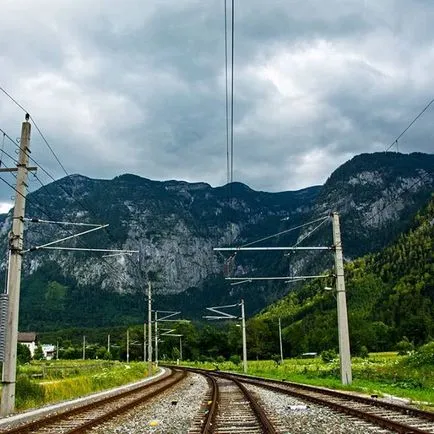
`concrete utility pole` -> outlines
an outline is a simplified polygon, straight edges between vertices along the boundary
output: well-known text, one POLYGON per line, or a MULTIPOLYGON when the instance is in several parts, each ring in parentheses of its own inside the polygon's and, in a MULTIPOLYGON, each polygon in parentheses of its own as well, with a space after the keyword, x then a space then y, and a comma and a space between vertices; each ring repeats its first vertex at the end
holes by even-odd
POLYGON ((150 280, 148 283, 148 375, 151 376, 152 374, 152 297, 152 288, 150 280))
POLYGON ((281 364, 283 364, 283 353, 282 336, 281 323, 281 319, 280 316, 278 321, 279 327, 279 336, 280 354, 281 364))
POLYGON ((352 383, 352 373, 349 335, 348 320, 346 298, 344 272, 343 257, 339 218, 339 213, 332 213, 333 229, 333 239, 335 251, 336 284, 337 302, 338 327, 340 362, 341 378, 342 384, 347 385, 352 383))
POLYGON ((85 360, 86 356, 86 338, 83 334, 83 342, 82 346, 83 344, 82 353, 82 359, 85 360))
POLYGON ((158 365, 158 311, 155 311, 155 319, 154 317, 155 325, 155 332, 154 330, 155 336, 155 362, 157 367, 158 365))
MULTIPOLYGON (((244 301, 245 300, 241 299, 240 303, 231 305, 219 306, 210 307, 206 307, 206 309, 218 315, 210 316, 203 316, 203 318, 211 320, 222 320, 235 319, 239 321, 240 317, 221 310, 221 309, 234 308, 240 306, 241 308, 241 316, 242 324, 241 322, 242 334, 243 360, 243 372, 247 374, 247 354, 246 333, 245 316, 244 301)), ((236 327, 241 327, 238 323, 236 327)))
POLYGON ((59 351, 58 353, 59 347, 59 343, 57 340, 56 345, 56 360, 58 360, 58 355, 59 351))
POLYGON ((10 249, 7 288, 7 292, 9 300, 8 307, 6 332, 5 347, 5 354, 3 363, 2 378, 1 416, 6 416, 14 412, 15 406, 16 369, 17 353, 17 343, 20 293, 22 258, 24 225, 23 223, 27 190, 28 166, 31 125, 28 121, 30 115, 26 114, 26 119, 22 124, 19 157, 17 167, 16 191, 12 229, 9 236, 9 251, 10 249))
POLYGON ((143 328, 143 337, 144 341, 143 346, 143 362, 146 362, 146 344, 147 346, 146 337, 146 324, 144 321, 143 328))
POLYGON ((247 371, 247 357, 246 336, 246 331, 245 318, 244 301, 242 298, 240 303, 241 307, 242 330, 243 350, 243 371, 246 375, 247 371))
POLYGON ((129 331, 127 328, 127 339, 126 337, 127 341, 127 351, 126 355, 127 363, 129 363, 129 331))
POLYGON ((108 334, 107 339, 107 351, 110 355, 110 334, 108 334))

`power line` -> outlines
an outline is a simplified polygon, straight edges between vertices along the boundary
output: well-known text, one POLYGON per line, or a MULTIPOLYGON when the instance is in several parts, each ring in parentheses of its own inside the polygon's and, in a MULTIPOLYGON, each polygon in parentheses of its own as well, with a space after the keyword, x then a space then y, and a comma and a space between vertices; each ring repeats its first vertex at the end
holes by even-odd
POLYGON ((398 141, 412 126, 423 114, 431 105, 434 101, 434 99, 432 99, 423 109, 410 123, 389 146, 386 150, 386 152, 390 150, 395 144, 398 145, 398 141))
POLYGON ((28 113, 27 112, 24 107, 17 102, 4 88, 0 86, 0 90, 8 97, 21 109, 26 113, 28 113))
POLYGON ((227 184, 231 183, 230 182, 230 167, 229 146, 229 110, 228 106, 229 102, 228 91, 228 48, 227 43, 228 45, 227 36, 227 0, 224 0, 224 22, 225 30, 224 28, 225 42, 225 109, 226 131, 226 149, 227 171, 227 184))
POLYGON ((299 225, 283 231, 277 233, 260 239, 243 245, 242 247, 247 247, 272 238, 291 232, 301 228, 309 225, 315 223, 322 221, 325 221, 330 217, 328 216, 324 217, 322 217, 312 221, 299 225))
MULTIPOLYGON (((71 193, 60 184, 56 185, 66 194, 74 200, 82 209, 87 211, 95 217, 95 213, 91 210, 88 204, 85 205, 80 201, 71 193)), ((44 141, 52 152, 67 177, 68 181, 72 184, 72 181, 69 174, 59 160, 52 149, 45 137, 42 133, 40 129, 34 124, 44 141)), ((26 152, 28 157, 32 161, 53 181, 57 180, 40 164, 32 157, 26 152)), ((8 135, 4 131, 0 129, 12 143, 16 146, 21 149, 21 146, 17 143, 8 135)), ((108 236, 111 242, 116 242, 106 227, 105 232, 108 236)), ((38 180, 42 187, 47 188, 38 177, 34 174, 35 178, 38 180)), ((21 108, 27 113, 27 111, 13 99, 11 98, 21 108)), ((34 123, 35 123, 34 119, 30 116, 34 123)), ((9 98, 11 96, 8 94, 9 98)))
MULTIPOLYGON (((119 278, 120 278, 129 285, 130 281, 129 283, 121 274, 120 276, 118 272, 109 262, 102 258, 103 262, 110 268, 115 276, 116 280, 120 282, 119 278)), ((50 219, 52 218, 37 202, 27 196, 26 199, 29 203, 39 210, 39 211, 50 219)), ((37 179, 43 189, 47 192, 50 197, 56 198, 49 190, 46 185, 42 182, 36 174, 32 172, 33 176, 37 179)), ((54 181, 55 181, 54 177, 41 166, 36 160, 29 156, 34 163, 39 167, 54 181)), ((0 180, 11 188, 18 194, 23 195, 11 184, 2 177, 0 177, 0 180)), ((8 138, 15 146, 21 148, 21 146, 17 143, 4 131, 0 129, 4 136, 8 138)), ((74 196, 61 186, 61 188, 67 195, 76 200, 74 196)), ((89 247, 87 243, 80 239, 77 241, 86 247, 89 247)), ((5 154, 14 161, 16 162, 11 155, 4 151, 5 154)), ((72 232, 65 230, 66 233, 72 234, 72 232)), ((14 100, 15 104, 17 102, 14 100)))
POLYGON ((232 12, 231 32, 231 175, 231 183, 233 183, 233 169, 234 147, 234 130, 233 132, 234 124, 234 33, 235 29, 234 24, 234 0, 232 0, 232 7, 231 14, 232 12))

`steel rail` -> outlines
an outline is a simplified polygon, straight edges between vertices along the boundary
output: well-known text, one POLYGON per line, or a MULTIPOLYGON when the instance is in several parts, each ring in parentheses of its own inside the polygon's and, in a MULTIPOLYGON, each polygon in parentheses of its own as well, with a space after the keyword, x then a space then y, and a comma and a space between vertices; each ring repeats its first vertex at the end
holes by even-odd
POLYGON ((255 414, 256 414, 261 425, 264 433, 271 434, 277 434, 277 432, 272 424, 269 419, 265 411, 258 403, 251 392, 242 384, 240 380, 232 379, 235 383, 241 389, 248 400, 255 414))
POLYGON ((77 434, 86 433, 91 427, 102 424, 102 423, 139 405, 160 394, 174 385, 186 377, 186 372, 182 371, 180 376, 177 376, 179 371, 173 374, 177 377, 160 388, 144 396, 138 398, 116 409, 106 413, 87 422, 71 430, 65 432, 68 434, 77 434))
POLYGON ((387 402, 372 398, 349 394, 344 392, 330 389, 292 382, 269 379, 259 377, 245 376, 241 374, 231 373, 227 373, 228 375, 236 377, 249 382, 265 382, 283 386, 288 386, 314 392, 322 393, 322 394, 344 399, 349 399, 364 404, 380 407, 399 412, 416 417, 422 418, 434 422, 434 413, 423 410, 389 402, 387 402))
POLYGON ((207 415, 205 419, 201 430, 201 434, 212 434, 215 428, 218 408, 221 406, 220 401, 219 387, 215 377, 221 377, 231 380, 240 390, 249 403, 251 409, 260 425, 262 432, 269 434, 277 434, 277 432, 273 425, 270 421, 265 411, 258 403, 253 395, 241 382, 241 381, 235 378, 228 378, 221 376, 214 372, 204 371, 199 369, 181 368, 183 369, 203 375, 210 381, 212 389, 212 402, 207 415))
POLYGON ((212 375, 206 374, 206 378, 210 381, 212 391, 211 398, 212 401, 202 429, 200 434, 212 434, 212 428, 214 425, 217 414, 219 399, 219 390, 216 379, 212 375))
POLYGON ((151 387, 158 386, 162 383, 167 382, 166 384, 153 391, 118 408, 110 411, 79 426, 62 432, 68 434, 85 432, 90 427, 101 423, 155 396, 174 385, 185 377, 187 373, 183 369, 181 375, 179 375, 181 370, 175 370, 172 366, 170 374, 156 380, 123 392, 63 411, 58 412, 30 422, 0 431, 3 434, 25 434, 32 433, 49 425, 61 422, 66 419, 106 405, 142 391, 144 392, 151 387))
MULTIPOLYGON (((432 428, 428 431, 372 413, 347 406, 341 403, 333 402, 324 398, 312 395, 312 393, 321 394, 335 398, 359 403, 397 412, 406 415, 434 422, 434 413, 412 408, 405 406, 386 402, 371 398, 363 397, 323 388, 295 383, 242 375, 233 373, 212 371, 212 375, 228 379, 236 379, 244 383, 250 384, 265 388, 276 392, 294 396, 298 398, 310 401, 323 406, 327 406, 340 412, 351 415, 399 433, 427 434, 432 432, 432 428)), ((210 371, 194 368, 186 368, 195 372, 210 372, 210 371)))
MULTIPOLYGON (((296 383, 284 383, 273 380, 269 381, 264 379, 252 379, 235 374, 237 378, 242 377, 239 381, 268 389, 277 392, 291 395, 324 406, 324 405, 343 413, 348 414, 366 420, 384 428, 392 430, 396 432, 406 434, 410 433, 419 434, 428 434, 433 431, 426 431, 401 422, 397 422, 391 419, 361 410, 349 407, 348 406, 310 395, 309 392, 314 393, 320 393, 325 395, 347 400, 380 407, 429 420, 434 422, 434 414, 420 410, 412 409, 407 407, 363 397, 343 393, 304 385, 301 386, 296 383), (288 386, 297 388, 305 391, 304 393, 294 390, 287 389, 288 386)), ((224 378, 233 378, 234 374, 218 373, 224 378)))

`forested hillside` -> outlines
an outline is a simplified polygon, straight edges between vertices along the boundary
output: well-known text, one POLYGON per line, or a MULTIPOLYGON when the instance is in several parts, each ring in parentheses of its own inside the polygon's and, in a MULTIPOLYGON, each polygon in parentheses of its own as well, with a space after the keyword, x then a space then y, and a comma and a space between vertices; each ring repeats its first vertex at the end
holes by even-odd
MULTIPOLYGON (((273 193, 255 191, 240 182, 214 188, 207 184, 178 181, 154 181, 132 175, 122 175, 111 180, 100 180, 74 175, 58 180, 30 194, 26 216, 76 223, 108 223, 109 228, 66 241, 64 247, 138 250, 137 256, 106 256, 97 252, 34 249, 24 255, 19 329, 43 331, 72 327, 104 327, 138 324, 146 317, 146 300, 147 276, 154 275, 153 287, 154 307, 158 309, 181 310, 186 319, 201 319, 206 306, 233 304, 244 298, 248 318, 293 290, 282 282, 258 281, 232 288, 224 278, 225 263, 229 255, 215 254, 213 247, 250 244, 264 238, 270 246, 291 246, 306 236, 316 225, 302 225, 327 216, 331 209, 340 213, 345 257, 349 260, 383 249, 411 227, 415 215, 429 198, 434 186, 434 154, 416 154, 381 153, 358 155, 334 171, 325 184, 296 191, 273 193), (279 232, 279 237, 268 237, 279 232)), ((235 278, 291 275, 317 274, 332 266, 332 255, 294 253, 290 256, 277 252, 242 252, 229 268, 235 278)), ((29 248, 69 236, 76 232, 68 226, 26 223, 24 246, 29 248)), ((310 245, 332 245, 332 231, 329 225, 322 225, 309 239, 310 245)), ((0 226, 0 243, 7 252, 7 243, 12 217, 10 212, 0 226)), ((0 264, 0 279, 4 277, 8 263, 4 260, 0 264)))
MULTIPOLYGON (((417 346, 428 341, 434 336, 434 266, 433 255, 434 233, 434 195, 429 203, 415 218, 412 229, 380 253, 367 256, 346 264, 346 283, 348 299, 351 344, 352 354, 357 355, 365 346, 370 351, 392 350, 405 336, 417 346)), ((269 358, 279 353, 278 328, 278 318, 282 318, 284 356, 297 355, 303 352, 338 349, 337 330, 336 301, 332 292, 324 290, 324 286, 333 286, 333 282, 321 280, 311 283, 291 292, 283 299, 247 322, 247 345, 249 359, 269 358)), ((218 356, 225 358, 241 353, 241 331, 234 321, 220 323, 181 323, 175 326, 177 332, 183 335, 184 358, 189 359, 217 360, 218 356)), ((120 357, 125 357, 125 338, 126 328, 110 328, 95 330, 73 329, 41 334, 43 342, 51 343, 57 341, 72 354, 80 357, 82 334, 88 336, 89 340, 103 351, 107 334, 111 334, 114 342, 120 343, 120 357)), ((161 344, 161 355, 170 355, 178 345, 176 341, 167 340, 161 344)), ((130 338, 142 343, 143 325, 130 327, 130 338)), ((62 287, 52 284, 50 288, 50 297, 58 297, 62 287)), ((142 357, 140 346, 132 348, 131 357, 138 360, 142 357)), ((28 298, 23 303, 33 303, 38 305, 36 298, 28 298)), ((137 308, 131 298, 130 308, 133 313, 137 308)), ((97 301, 88 297, 88 302, 92 305, 97 301)), ((115 299, 113 299, 113 314, 115 314, 115 299)))
MULTIPOLYGON (((433 259, 434 233, 434 195, 428 204, 416 217, 412 228, 408 233, 401 235, 396 242, 379 253, 369 255, 346 264, 346 282, 352 354, 357 354, 364 345, 370 350, 375 351, 390 349, 405 336, 416 345, 426 342, 434 337, 434 263, 433 259)), ((338 347, 336 301, 332 292, 324 289, 324 281, 316 281, 305 286, 298 291, 291 292, 283 299, 259 315, 258 318, 272 324, 280 316, 284 325, 284 332, 285 347, 289 354, 294 355, 307 351, 319 351, 338 347)))

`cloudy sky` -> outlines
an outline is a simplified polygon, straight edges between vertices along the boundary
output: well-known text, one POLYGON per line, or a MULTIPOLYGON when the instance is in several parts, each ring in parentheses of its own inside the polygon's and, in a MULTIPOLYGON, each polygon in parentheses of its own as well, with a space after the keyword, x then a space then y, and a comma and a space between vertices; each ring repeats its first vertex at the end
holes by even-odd
MULTIPOLYGON (((2 0, 0 4, 0 85, 30 111, 69 173, 80 173, 90 177, 109 178, 127 172, 157 180, 176 179, 207 182, 216 187, 226 182, 225 79, 224 44, 224 0, 2 0)), ((235 0, 234 153, 234 180, 246 183, 254 189, 270 191, 293 190, 324 182, 334 169, 357 153, 383 151, 434 96, 434 1, 428 0, 235 0)), ((430 108, 398 144, 401 152, 433 152, 433 113, 430 108)), ((19 136, 23 112, 0 92, 0 127, 15 139, 19 136)), ((56 178, 64 174, 34 129, 31 144, 34 158, 56 178)), ((1 183, 0 202, 10 202, 13 191, 1 183)), ((14 146, 6 140, 4 149, 15 153, 14 146)), ((36 189, 39 184, 32 178, 29 188, 36 189)), ((10 182, 14 181, 11 175, 1 175, 10 182)))

